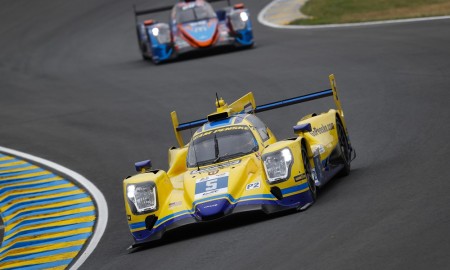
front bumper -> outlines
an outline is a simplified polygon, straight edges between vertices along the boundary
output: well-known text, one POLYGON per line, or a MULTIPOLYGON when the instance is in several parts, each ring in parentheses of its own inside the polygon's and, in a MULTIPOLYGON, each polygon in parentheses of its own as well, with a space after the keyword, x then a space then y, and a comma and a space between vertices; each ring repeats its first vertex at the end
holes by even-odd
POLYGON ((130 227, 135 243, 129 248, 134 248, 162 238, 165 233, 174 229, 182 227, 190 224, 207 222, 217 220, 238 213, 258 211, 270 214, 291 209, 298 209, 313 202, 313 199, 306 184, 298 187, 297 190, 290 190, 292 194, 285 196, 280 200, 276 199, 272 194, 263 194, 255 196, 250 196, 241 198, 237 201, 229 195, 223 196, 219 195, 217 199, 211 198, 207 202, 196 204, 192 210, 186 210, 177 212, 173 214, 160 218, 150 215, 147 217, 146 222, 130 223, 130 227), (217 208, 216 211, 208 213, 209 209, 212 205, 217 208), (151 222, 148 221, 150 217, 155 220, 151 222))

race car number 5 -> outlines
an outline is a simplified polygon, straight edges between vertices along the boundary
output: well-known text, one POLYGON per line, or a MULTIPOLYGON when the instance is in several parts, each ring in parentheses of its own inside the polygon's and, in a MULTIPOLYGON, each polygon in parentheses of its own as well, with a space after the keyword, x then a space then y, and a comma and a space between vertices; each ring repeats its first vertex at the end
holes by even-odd
POLYGON ((249 184, 246 186, 246 190, 249 190, 261 188, 259 187, 261 186, 259 180, 258 182, 254 182, 249 184))
POLYGON ((213 180, 208 180, 206 183, 206 191, 211 191, 217 189, 217 179, 211 179, 213 180))

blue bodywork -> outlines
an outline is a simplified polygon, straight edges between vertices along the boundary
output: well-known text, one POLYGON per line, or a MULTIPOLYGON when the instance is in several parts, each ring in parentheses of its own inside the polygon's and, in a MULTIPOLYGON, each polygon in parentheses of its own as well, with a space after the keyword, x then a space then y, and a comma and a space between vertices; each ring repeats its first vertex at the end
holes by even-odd
POLYGON ((247 23, 246 28, 242 30, 238 31, 235 39, 237 43, 243 46, 251 46, 253 43, 253 36, 252 25, 251 20, 248 20, 247 23))
POLYGON ((147 33, 150 38, 151 42, 151 49, 152 53, 153 61, 158 62, 164 61, 170 59, 171 56, 174 50, 172 46, 169 44, 161 44, 157 39, 152 33, 151 28, 147 28, 147 33))

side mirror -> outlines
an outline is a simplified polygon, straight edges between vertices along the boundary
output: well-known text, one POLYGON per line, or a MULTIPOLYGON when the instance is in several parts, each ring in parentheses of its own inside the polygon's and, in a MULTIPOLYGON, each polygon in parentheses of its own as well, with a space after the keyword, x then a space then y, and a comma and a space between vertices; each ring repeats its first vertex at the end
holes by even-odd
POLYGON ((137 172, 146 172, 147 170, 151 170, 152 167, 151 160, 143 160, 145 161, 140 161, 135 163, 135 168, 137 172))
POLYGON ((306 124, 297 125, 293 127, 295 133, 297 134, 299 133, 303 133, 312 131, 311 125, 310 123, 306 123, 306 124))

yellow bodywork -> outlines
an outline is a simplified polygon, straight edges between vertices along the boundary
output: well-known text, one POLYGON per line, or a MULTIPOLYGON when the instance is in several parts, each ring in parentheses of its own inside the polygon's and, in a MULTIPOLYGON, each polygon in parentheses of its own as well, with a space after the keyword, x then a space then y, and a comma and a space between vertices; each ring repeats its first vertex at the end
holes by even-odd
MULTIPOLYGON (((337 110, 331 108, 328 112, 317 115, 312 114, 302 118, 296 125, 310 124, 311 131, 298 132, 294 138, 278 141, 271 130, 267 128, 268 139, 263 141, 256 128, 245 118, 246 112, 250 107, 250 112, 257 107, 252 93, 247 94, 228 106, 221 98, 216 100, 217 112, 208 115, 214 117, 225 112, 230 120, 233 115, 241 113, 242 117, 237 125, 233 119, 226 126, 243 126, 249 129, 257 140, 258 148, 256 152, 247 155, 206 166, 187 167, 187 157, 189 144, 185 146, 180 131, 176 130, 179 125, 178 118, 175 112, 171 114, 175 136, 181 148, 173 148, 169 150, 168 158, 169 168, 167 172, 160 170, 145 170, 123 181, 124 196, 126 213, 130 229, 137 244, 160 238, 165 231, 181 222, 180 226, 185 224, 198 222, 202 221, 201 211, 207 211, 209 207, 215 207, 219 204, 224 204, 224 215, 233 212, 239 207, 253 207, 270 213, 274 209, 280 210, 297 207, 313 201, 308 184, 301 152, 302 143, 307 150, 309 164, 313 169, 326 170, 322 165, 316 167, 313 157, 319 155, 321 164, 327 160, 332 154, 338 143, 336 128, 336 121, 338 117, 345 127, 343 112, 338 98, 334 76, 330 74, 330 81, 337 110), (156 186, 157 208, 153 211, 142 213, 133 212, 127 194, 127 186, 132 185, 153 182, 156 186), (288 178, 283 181, 270 183, 267 179, 263 161, 264 156, 284 149, 288 149, 293 157, 290 165, 288 178), (222 188, 221 192, 208 194, 204 193, 200 194, 196 191, 196 185, 210 179, 226 179, 227 183, 226 188, 222 188)), ((214 132, 224 127, 209 128, 205 126, 192 136, 201 136, 202 132, 214 132)))

